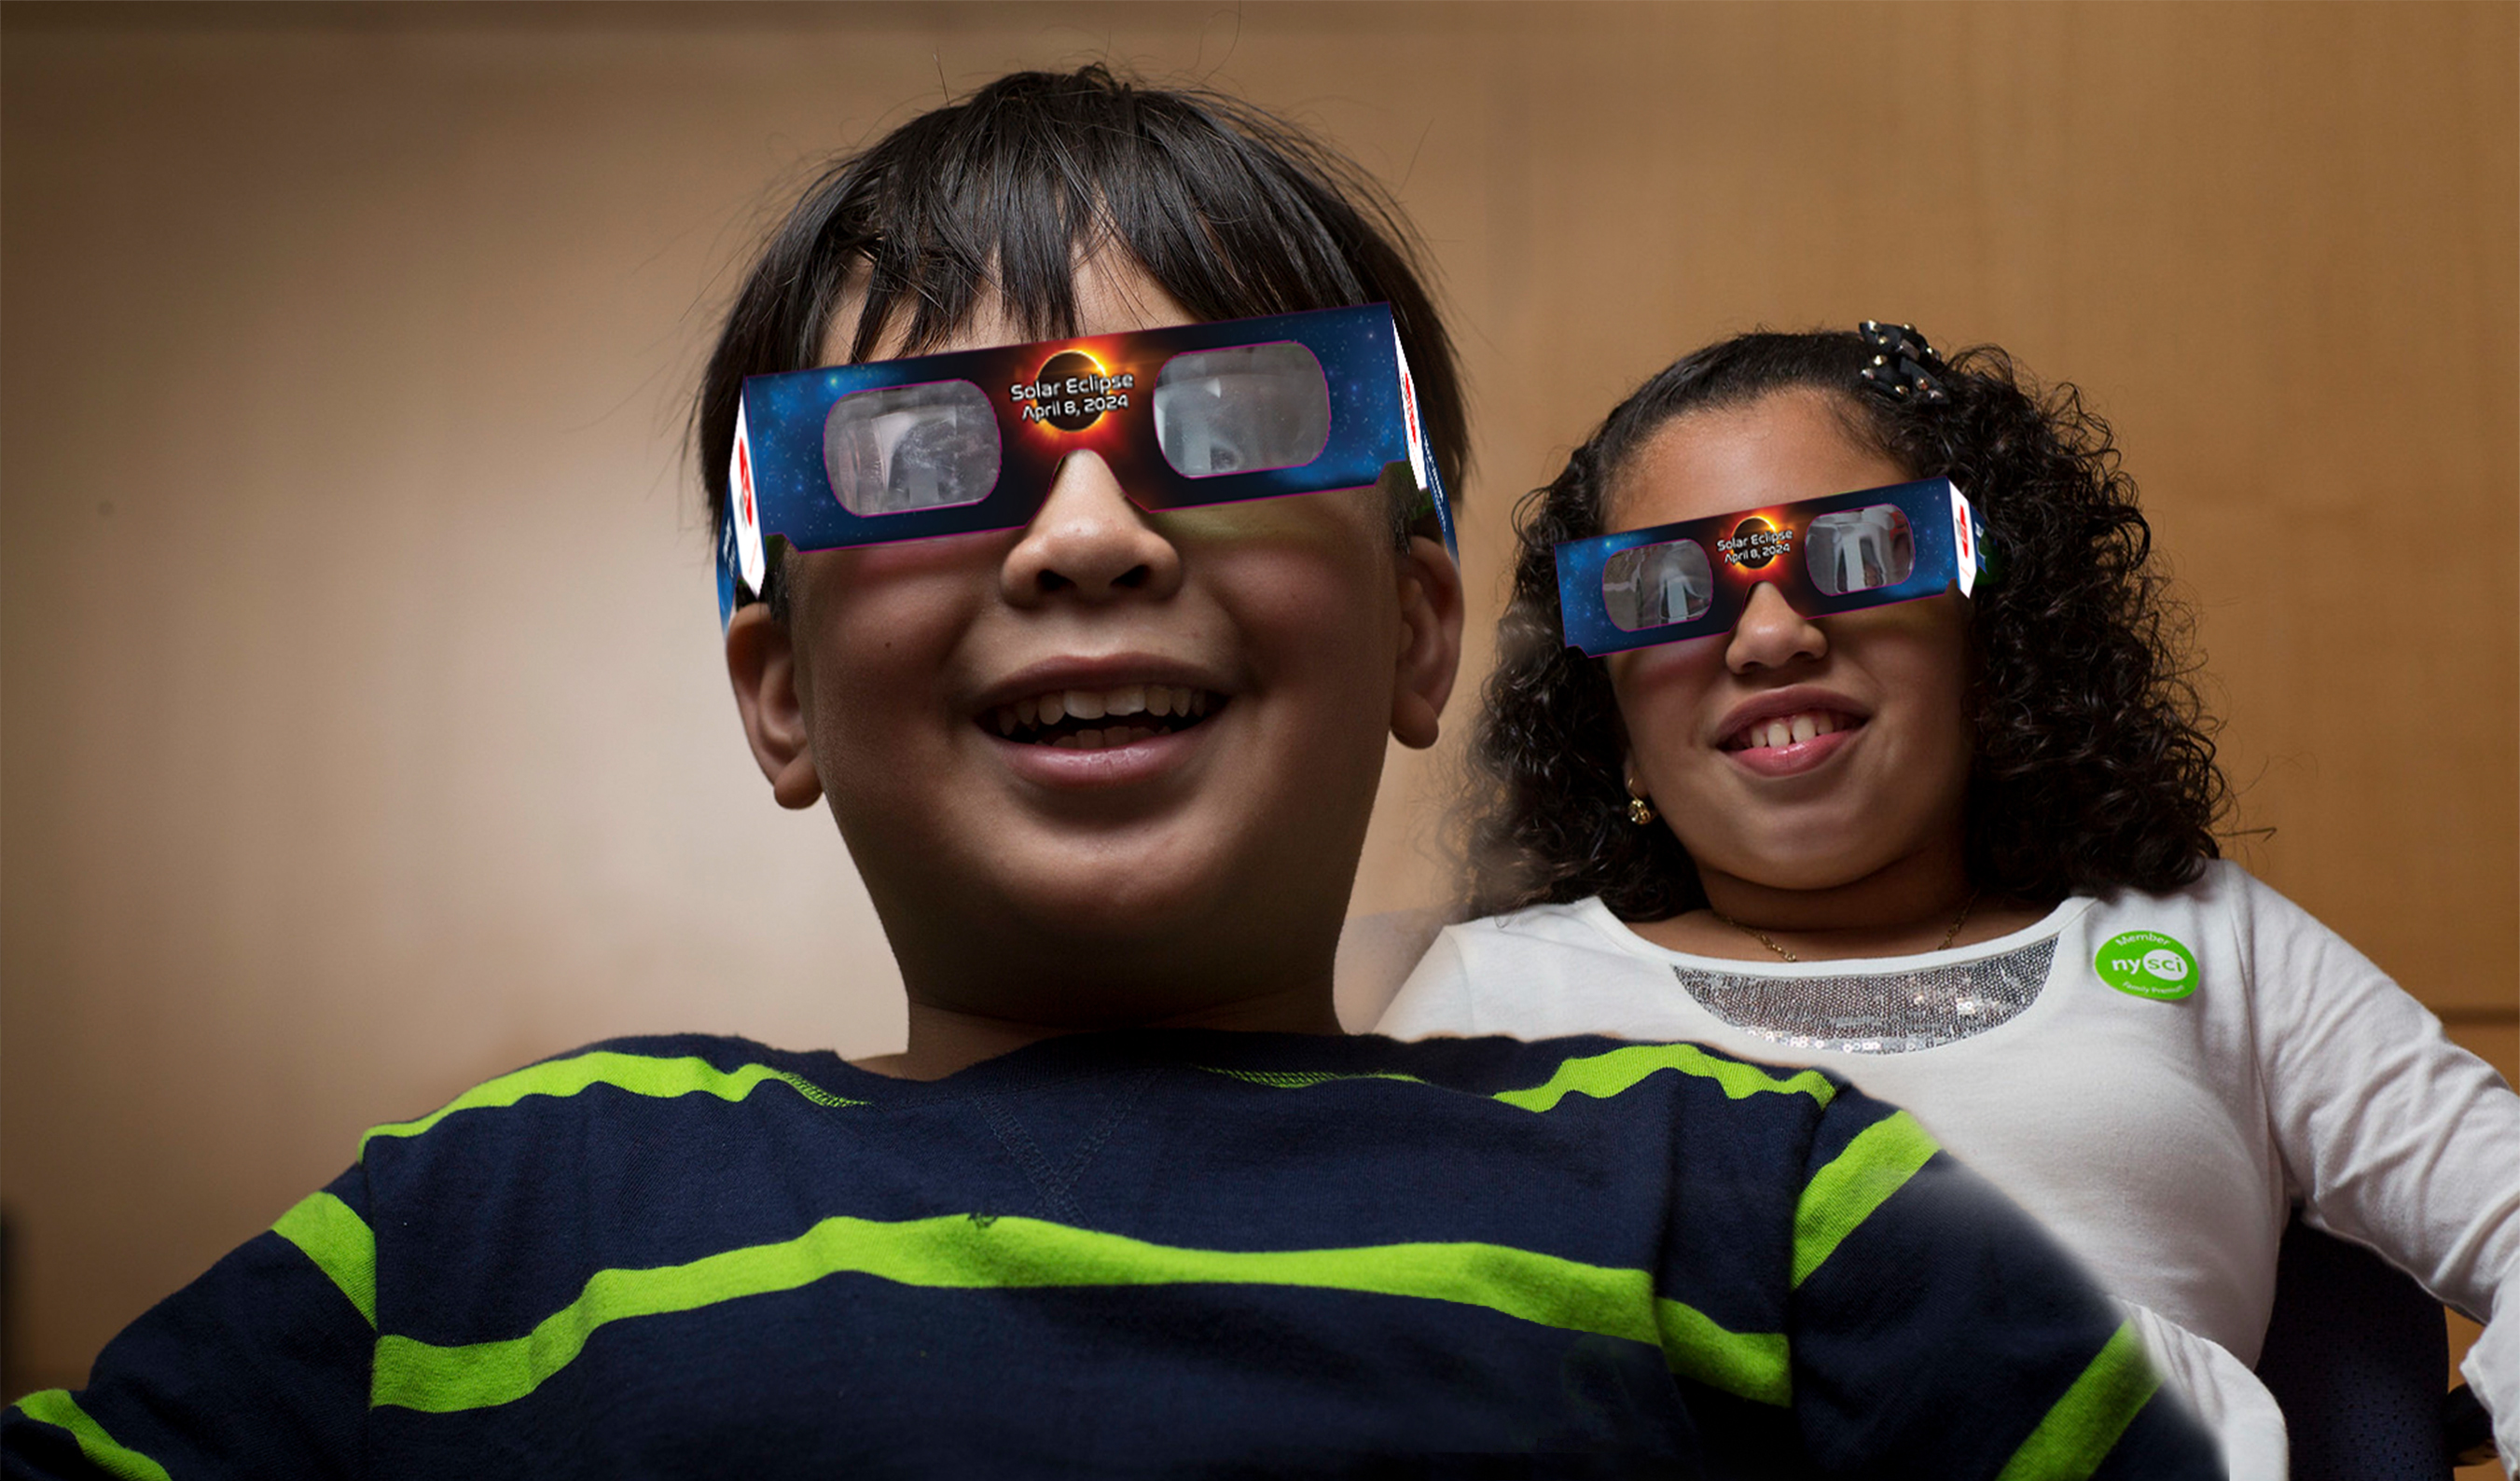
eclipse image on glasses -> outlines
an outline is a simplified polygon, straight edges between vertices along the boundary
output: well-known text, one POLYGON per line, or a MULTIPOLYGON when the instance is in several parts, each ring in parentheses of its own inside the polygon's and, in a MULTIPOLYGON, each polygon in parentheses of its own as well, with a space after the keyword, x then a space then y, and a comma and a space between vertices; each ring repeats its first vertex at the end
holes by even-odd
POLYGON ((1732 630, 1756 584, 1775 584, 1798 613, 1818 617, 1934 595, 1955 586, 1967 597, 1988 567, 1983 525, 1969 502, 1948 478, 1933 478, 1560 543, 1554 547, 1565 643, 1593 656, 1732 630))
POLYGON ((1153 512, 1372 485, 1399 466, 1452 549, 1452 516, 1415 407, 1415 391, 1388 305, 1371 305, 846 365, 746 379, 730 462, 730 513, 719 547, 721 618, 761 593, 770 539, 808 552, 1024 526, 1040 509, 1065 458, 1085 450, 1102 457, 1133 503, 1153 512))

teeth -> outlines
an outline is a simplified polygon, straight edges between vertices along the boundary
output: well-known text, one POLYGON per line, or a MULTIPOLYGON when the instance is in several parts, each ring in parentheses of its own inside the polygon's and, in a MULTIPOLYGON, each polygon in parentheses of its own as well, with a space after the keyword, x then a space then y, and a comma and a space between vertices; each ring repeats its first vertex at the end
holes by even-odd
POLYGON ((1828 712, 1813 711, 1751 724, 1742 731, 1737 744, 1742 748, 1773 748, 1810 741, 1818 738, 1852 728, 1852 721, 1828 712))
MULTIPOLYGON (((1067 691, 1028 697, 996 708, 986 719, 1003 736, 1012 738, 1020 731, 1052 727, 1070 719, 1089 721, 1135 716, 1195 718, 1209 711, 1209 695, 1203 690, 1162 685, 1131 685, 1104 692, 1067 691)), ((1140 724, 1082 729, 1048 742, 1071 748, 1097 748, 1126 744, 1163 733, 1163 728, 1140 724)))

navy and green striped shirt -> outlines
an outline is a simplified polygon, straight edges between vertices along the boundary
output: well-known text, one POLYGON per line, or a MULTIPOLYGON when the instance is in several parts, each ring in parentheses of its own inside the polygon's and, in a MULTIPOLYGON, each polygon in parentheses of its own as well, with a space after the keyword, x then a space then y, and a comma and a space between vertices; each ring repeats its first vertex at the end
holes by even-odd
POLYGON ((1217 1470, 1713 1476, 2203 1477, 2220 1474, 2203 1434, 2162 1400, 2130 1332, 2027 1219, 1954 1163, 1912 1119, 1816 1071, 1771 1070, 1691 1046, 1143 1032, 1055 1039, 926 1084, 874 1077, 834 1058, 705 1036, 616 1041, 491 1080, 429 1116, 370 1131, 354 1167, 115 1338, 82 1392, 30 1395, 5 1421, 9 1475, 258 1476, 1105 1475, 1217 1470))

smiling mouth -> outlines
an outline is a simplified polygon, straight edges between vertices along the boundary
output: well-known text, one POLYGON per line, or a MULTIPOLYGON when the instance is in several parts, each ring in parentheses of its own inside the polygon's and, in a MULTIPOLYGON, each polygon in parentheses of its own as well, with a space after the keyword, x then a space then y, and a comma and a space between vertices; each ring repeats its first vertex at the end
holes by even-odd
POLYGON ((1225 704, 1225 697, 1200 689, 1161 685, 1129 685, 1105 691, 1058 690, 996 707, 977 721, 984 727, 1014 742, 1092 750, 1123 745, 1197 726, 1225 704))
POLYGON ((1824 710, 1812 710, 1755 722, 1726 738, 1718 747, 1725 751, 1777 748, 1811 740, 1820 737, 1860 728, 1865 723, 1862 717, 1824 710))

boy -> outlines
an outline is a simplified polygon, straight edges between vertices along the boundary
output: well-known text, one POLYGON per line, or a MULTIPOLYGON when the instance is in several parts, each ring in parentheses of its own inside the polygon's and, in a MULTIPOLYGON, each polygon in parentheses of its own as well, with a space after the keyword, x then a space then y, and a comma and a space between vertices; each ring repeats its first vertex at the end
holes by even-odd
POLYGON ((622 1042, 533 1065, 365 1140, 358 1165, 115 1339, 83 1393, 34 1395, 8 1418, 12 1474, 1078 1474, 1217 1472, 2209 1476, 2206 1442, 2161 1404, 2131 1337, 2025 1222, 1938 1154, 1912 1122, 1816 1074, 1771 1071, 1685 1046, 1474 1041, 1412 1046, 1335 1037, 1329 970, 1387 736, 1430 745, 1454 678, 1462 609, 1438 471, 1460 472, 1464 436, 1448 343, 1372 191, 1283 126, 1218 99, 1134 89, 1096 69, 1012 76, 906 125, 809 192, 748 279, 706 374, 699 414, 736 698, 752 751, 782 805, 828 803, 869 885, 911 995, 908 1049, 866 1064, 704 1037, 622 1042))

